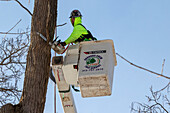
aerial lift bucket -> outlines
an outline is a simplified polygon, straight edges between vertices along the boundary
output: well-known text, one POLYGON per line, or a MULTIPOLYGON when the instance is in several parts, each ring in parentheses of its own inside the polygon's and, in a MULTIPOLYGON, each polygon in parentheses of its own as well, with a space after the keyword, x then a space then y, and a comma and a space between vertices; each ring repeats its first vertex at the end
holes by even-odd
POLYGON ((103 96, 107 96, 111 95, 112 90, 113 76, 114 68, 117 64, 115 52, 114 45, 112 40, 102 40, 98 41, 90 41, 82 42, 79 44, 73 45, 69 47, 64 58, 64 62, 62 67, 65 79, 67 83, 73 85, 80 86, 81 93, 82 97, 92 97, 103 96), (78 66, 78 68, 74 68, 78 66))
POLYGON ((112 91, 113 76, 114 68, 117 64, 115 52, 114 45, 112 40, 102 40, 98 41, 93 41, 81 42, 79 47, 80 51, 80 58, 78 66, 78 79, 80 86, 81 93, 82 97, 92 97, 103 96, 107 96, 111 95, 112 91))

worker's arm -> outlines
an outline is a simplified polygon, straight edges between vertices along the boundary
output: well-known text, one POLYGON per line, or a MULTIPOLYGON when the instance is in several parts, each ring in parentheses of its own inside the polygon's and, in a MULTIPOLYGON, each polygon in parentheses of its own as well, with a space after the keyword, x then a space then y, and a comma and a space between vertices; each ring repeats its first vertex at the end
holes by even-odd
POLYGON ((74 42, 76 41, 74 40, 76 40, 83 34, 88 34, 87 30, 82 26, 80 25, 76 25, 78 26, 75 26, 72 33, 69 37, 69 38, 65 40, 65 43, 68 44, 74 42))

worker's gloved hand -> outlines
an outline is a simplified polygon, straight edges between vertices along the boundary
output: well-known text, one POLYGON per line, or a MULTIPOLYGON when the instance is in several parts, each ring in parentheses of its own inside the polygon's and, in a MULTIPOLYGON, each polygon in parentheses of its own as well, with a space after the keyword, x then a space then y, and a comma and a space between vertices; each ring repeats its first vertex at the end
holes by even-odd
POLYGON ((63 46, 66 46, 66 43, 65 42, 61 42, 59 43, 63 46))

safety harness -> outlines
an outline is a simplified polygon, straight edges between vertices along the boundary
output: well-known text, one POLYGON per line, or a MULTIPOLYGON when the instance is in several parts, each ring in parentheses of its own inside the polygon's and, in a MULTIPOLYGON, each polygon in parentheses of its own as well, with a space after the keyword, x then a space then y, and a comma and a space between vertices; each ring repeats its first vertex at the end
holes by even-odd
POLYGON ((90 40, 89 41, 91 40, 95 41, 93 40, 98 40, 94 37, 93 36, 90 31, 85 28, 86 27, 81 24, 77 24, 77 25, 81 25, 82 26, 87 30, 88 34, 83 34, 76 40, 74 41, 77 42, 81 42, 85 40, 86 39, 90 40))

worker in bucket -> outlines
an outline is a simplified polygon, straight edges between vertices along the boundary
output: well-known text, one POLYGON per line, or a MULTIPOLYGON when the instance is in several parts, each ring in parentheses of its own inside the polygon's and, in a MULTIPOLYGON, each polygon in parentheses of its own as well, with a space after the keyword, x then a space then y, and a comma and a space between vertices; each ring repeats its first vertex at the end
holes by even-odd
POLYGON ((69 37, 63 42, 61 42, 61 45, 65 46, 66 45, 70 43, 76 43, 74 44, 84 41, 98 40, 97 39, 93 37, 89 30, 86 29, 82 24, 82 16, 79 10, 73 10, 71 13, 70 17, 70 21, 72 24, 74 28, 73 31, 69 37))

